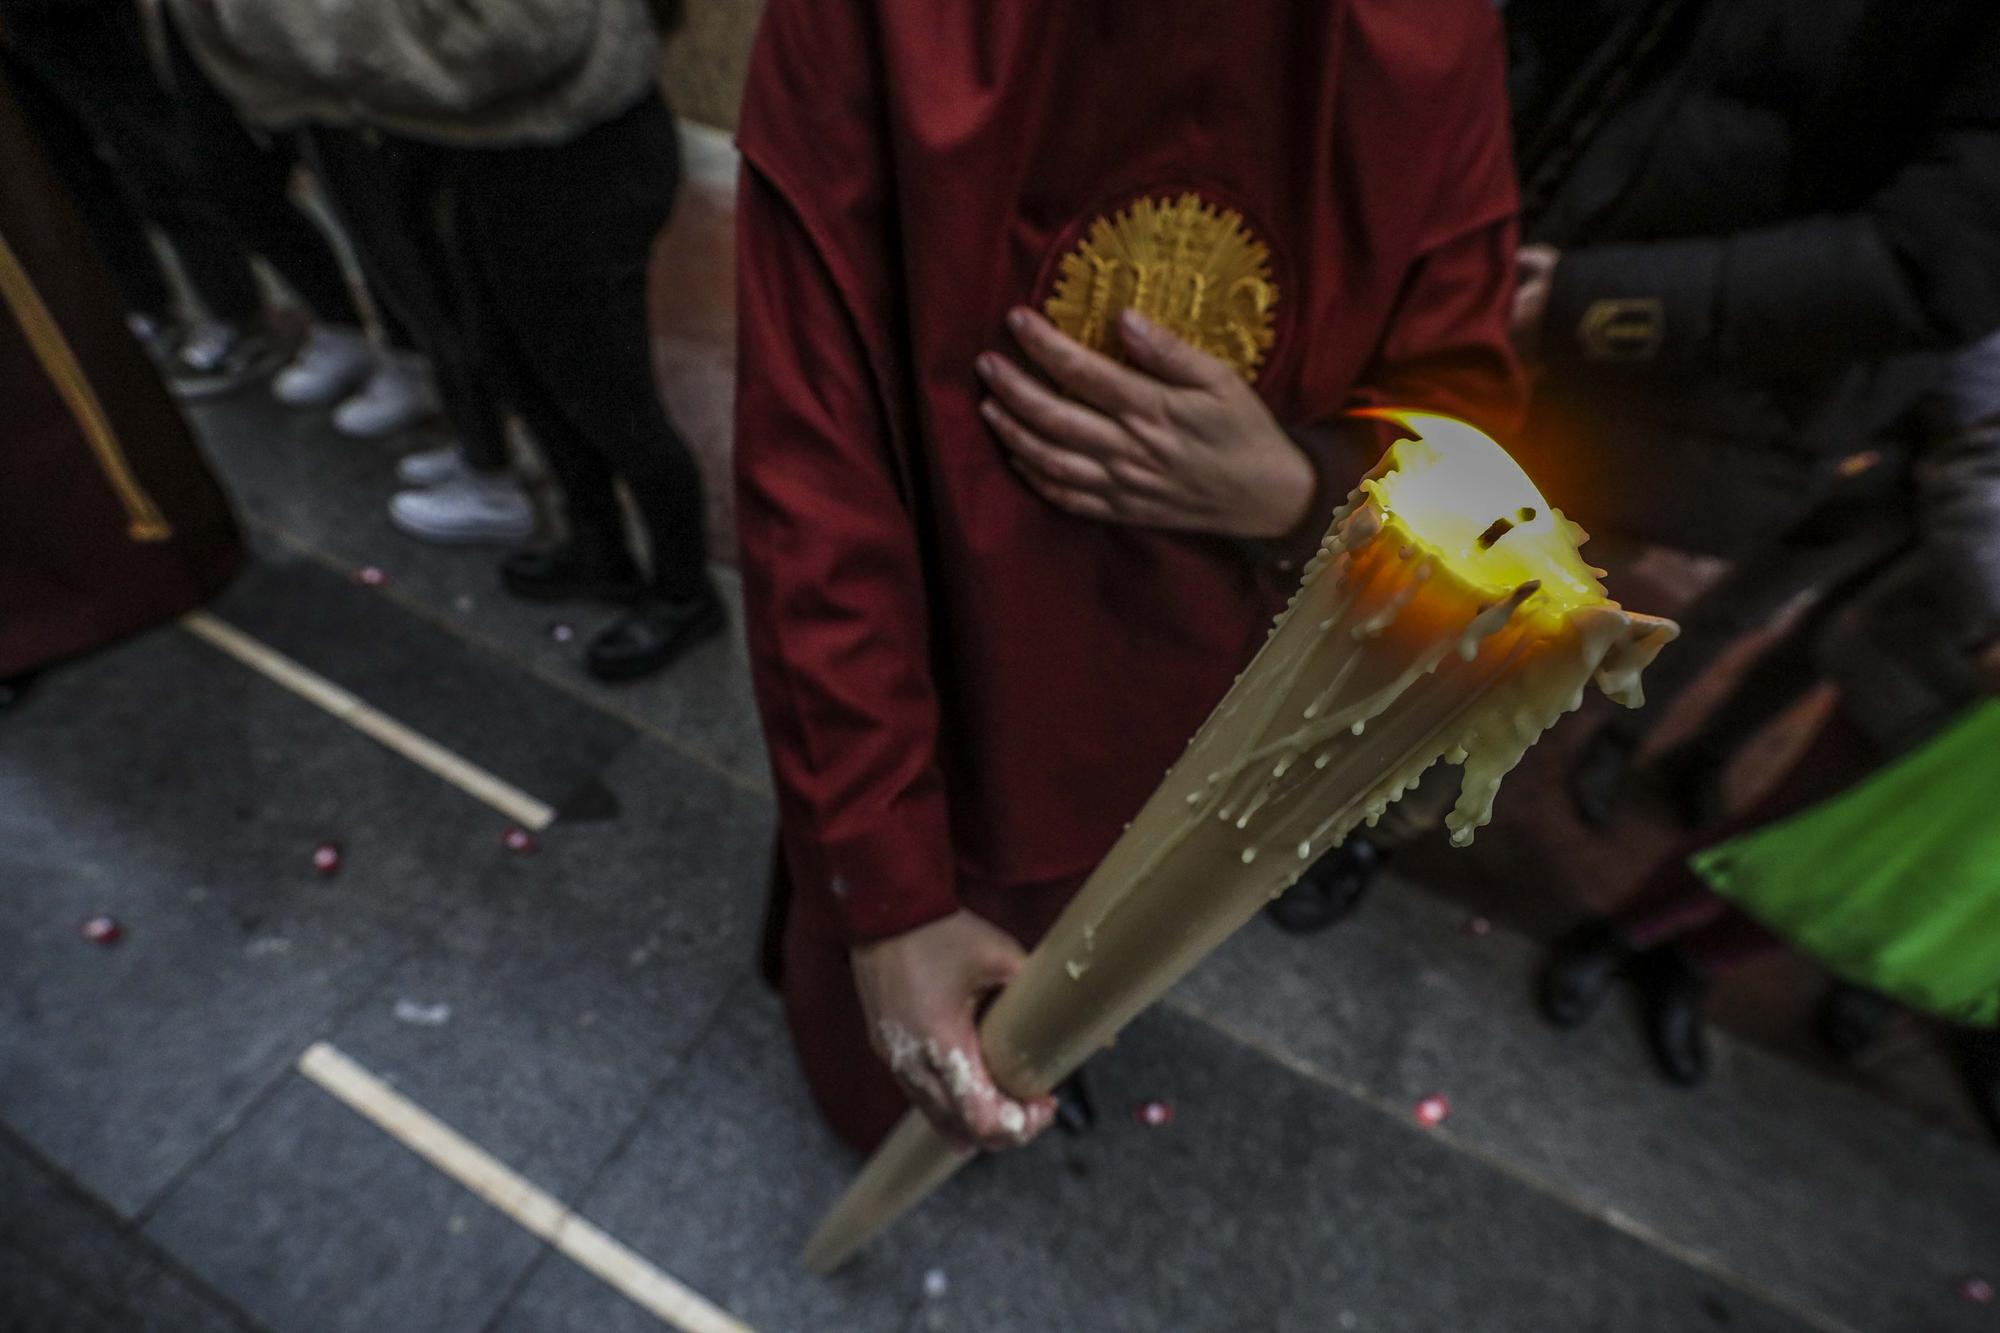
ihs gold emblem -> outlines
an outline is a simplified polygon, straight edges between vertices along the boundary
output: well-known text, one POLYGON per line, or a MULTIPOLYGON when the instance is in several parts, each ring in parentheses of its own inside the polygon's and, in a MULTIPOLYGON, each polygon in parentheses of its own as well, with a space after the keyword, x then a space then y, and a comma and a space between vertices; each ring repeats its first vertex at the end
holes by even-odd
POLYGON ((1096 218, 1077 247, 1062 258, 1053 293, 1043 310, 1064 333, 1101 352, 1123 360, 1123 348, 1115 326, 1118 315, 1129 306, 1253 379, 1274 342, 1274 311, 1279 297, 1268 247, 1251 232, 1240 214, 1188 192, 1176 198, 1141 199, 1113 216, 1096 218))

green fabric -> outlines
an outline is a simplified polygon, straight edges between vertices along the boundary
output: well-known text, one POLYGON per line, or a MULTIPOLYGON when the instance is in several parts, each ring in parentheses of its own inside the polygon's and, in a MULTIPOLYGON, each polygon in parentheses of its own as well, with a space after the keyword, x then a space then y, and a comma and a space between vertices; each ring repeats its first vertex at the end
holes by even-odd
POLYGON ((1710 885, 1844 977, 1956 1022, 1986 1026, 2000 1025, 2000 701, 1988 701, 1973 709, 1938 736, 1851 790, 1792 817, 1697 853, 1689 863, 1710 885))

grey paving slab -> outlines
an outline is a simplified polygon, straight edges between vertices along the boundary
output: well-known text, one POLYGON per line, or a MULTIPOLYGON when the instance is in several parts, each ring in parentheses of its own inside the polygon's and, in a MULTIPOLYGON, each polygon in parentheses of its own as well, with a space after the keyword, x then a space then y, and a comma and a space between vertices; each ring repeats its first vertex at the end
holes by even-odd
MULTIPOLYGON (((705 1039, 624 1153, 606 1168, 601 1185, 578 1201, 579 1212, 679 1279, 763 1333, 785 1330, 893 1330, 900 1326, 920 1299, 927 1258, 919 1248, 868 1257, 831 1281, 812 1278, 799 1268, 796 1257, 814 1219, 855 1170, 855 1159, 820 1126, 797 1076, 774 999, 754 989, 733 1002, 719 1027, 705 1039)), ((495 1326, 496 1333, 658 1333, 654 1318, 559 1255, 546 1258, 495 1326)))
POLYGON ((456 753, 545 802, 559 806, 636 738, 632 728, 573 697, 561 693, 354 581, 276 542, 260 540, 249 566, 210 611, 456 753))
POLYGON ((148 1235, 267 1326, 285 1333, 466 1333, 484 1327, 510 1288, 540 1253, 537 1239, 315 1085, 295 1075, 174 1194, 147 1226, 148 1235))
POLYGON ((0 1119, 126 1216, 141 1210, 242 1113, 298 1053, 431 923, 482 895, 508 892, 524 880, 524 864, 500 848, 498 815, 176 629, 164 630, 51 676, 27 707, 0 724, 0 1072, 0 1119), (126 937, 108 949, 81 940, 78 923, 101 912, 121 920, 126 937), (345 843, 345 869, 334 879, 312 873, 312 848, 326 837, 345 843))
POLYGON ((1183 985, 1181 999, 1393 1106, 1442 1089, 1455 1107, 1448 1132, 1468 1147, 1538 1178, 1586 1208, 1625 1215, 1676 1245, 1853 1328, 1934 1332, 1994 1327, 1994 1314, 1955 1299, 1963 1275, 2000 1271, 2000 1152, 1912 1118, 1875 1098, 1718 1035, 1714 1077, 1695 1093, 1668 1087, 1648 1067, 1629 1011, 1613 1005, 1585 1030, 1561 1034, 1541 1025, 1528 1004, 1537 953, 1504 931, 1478 938, 1462 929, 1463 912, 1399 887, 1377 894, 1355 920, 1330 934, 1300 940, 1256 922, 1183 985))
POLYGON ((1211 1330, 1534 1333, 1683 1333, 1706 1328, 1776 1333, 1809 1327, 1721 1285, 1455 1150, 1410 1121, 1335 1095, 1184 1017, 1156 1013, 1138 1024, 1093 1066, 1103 1119, 1098 1133, 1075 1143, 1048 1140, 1024 1154, 960 1176, 939 1199, 957 1223, 935 1248, 915 1220, 883 1241, 885 1256, 926 1248, 944 1280, 943 1296, 926 1302, 915 1329, 1000 1331, 1057 1328, 1182 1333, 1211 1330), (1152 1097, 1170 1100, 1176 1115, 1166 1127, 1142 1126, 1126 1110, 1152 1097))
POLYGON ((625 816, 615 823, 554 827, 524 869, 525 890, 470 906, 398 966, 332 1036, 340 1048, 557 1197, 569 1199, 606 1160, 645 1110, 648 1098, 749 974, 771 837, 768 806, 656 746, 630 752, 605 776, 625 802, 625 816))
POLYGON ((36 1329, 74 1333, 95 1329, 173 1333, 243 1333, 252 1326, 220 1300, 173 1270, 154 1247, 135 1235, 100 1202, 89 1199, 9 1136, 0 1135, 0 1327, 15 1333, 36 1329))
POLYGON ((733 571, 717 570, 718 583, 732 610, 730 633, 695 649, 669 671, 639 682, 605 686, 584 675, 579 665, 585 641, 616 612, 588 604, 558 607, 514 601, 498 590, 494 549, 441 546, 408 539, 389 526, 384 507, 394 489, 393 462, 410 441, 366 445, 341 438, 316 414, 292 413, 255 394, 200 406, 193 415, 206 448, 249 518, 341 567, 375 566, 388 577, 380 595, 408 601, 491 650, 550 676, 619 714, 635 717, 756 787, 768 789, 767 771, 755 718, 733 571), (571 626, 575 637, 560 643, 550 633, 557 622, 571 626))

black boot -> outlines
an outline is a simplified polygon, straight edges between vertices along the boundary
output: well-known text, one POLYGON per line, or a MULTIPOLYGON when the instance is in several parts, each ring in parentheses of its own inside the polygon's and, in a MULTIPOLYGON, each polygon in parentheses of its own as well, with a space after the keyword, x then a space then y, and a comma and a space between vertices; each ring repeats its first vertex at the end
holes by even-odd
POLYGON ((1370 838, 1356 833, 1309 868, 1293 886, 1266 906, 1266 913, 1275 924, 1289 933, 1306 934, 1326 929, 1349 917, 1358 907, 1382 869, 1386 854, 1370 838))
POLYGON ((1995 1138, 2000 1140, 2000 1032, 1992 1029, 1956 1029, 1952 1044, 1963 1085, 1980 1117, 1995 1138))
POLYGON ((1654 766, 1661 785, 1682 825, 1691 831, 1698 831, 1720 823, 1727 813, 1724 785, 1726 759, 1697 743, 1691 743, 1660 756, 1654 766))
POLYGON ((1089 1132, 1095 1128, 1097 1121, 1097 1111, 1084 1069, 1080 1068, 1054 1090, 1057 1105, 1055 1126, 1067 1135, 1075 1136, 1089 1132))
POLYGON ((1706 974, 1683 951, 1672 945, 1660 945, 1638 956, 1630 970, 1642 996, 1646 1036, 1652 1053, 1664 1077, 1677 1085, 1692 1087, 1704 1082, 1708 1072, 1708 1048, 1705 1025, 1704 1004, 1709 983, 1706 974))
POLYGON ((1637 742, 1606 725, 1598 729, 1590 738, 1569 769, 1567 785, 1576 812, 1585 823, 1601 829, 1609 824, 1627 787, 1637 742))
POLYGON ((1637 953, 1608 921, 1596 920, 1578 927, 1556 943, 1541 974, 1538 993, 1540 1011, 1553 1024, 1562 1028, 1578 1028, 1600 1008, 1614 980, 1630 966, 1637 953))
POLYGON ((1824 994, 1815 1011, 1815 1028, 1823 1043, 1842 1060, 1853 1061, 1881 1038, 1902 1011, 1896 1002, 1877 992, 1843 982, 1835 982, 1824 994))
POLYGON ((548 601, 591 598, 619 602, 632 602, 644 595, 645 581, 629 555, 621 550, 595 552, 570 544, 548 548, 519 550, 504 557, 499 568, 502 585, 510 594, 527 600, 548 601))
POLYGON ((727 620, 722 603, 712 588, 704 588, 702 592, 685 600, 669 601, 654 597, 647 598, 626 615, 605 628, 591 642, 585 656, 586 669, 599 679, 610 681, 631 680, 665 668, 693 646, 721 631, 727 620))

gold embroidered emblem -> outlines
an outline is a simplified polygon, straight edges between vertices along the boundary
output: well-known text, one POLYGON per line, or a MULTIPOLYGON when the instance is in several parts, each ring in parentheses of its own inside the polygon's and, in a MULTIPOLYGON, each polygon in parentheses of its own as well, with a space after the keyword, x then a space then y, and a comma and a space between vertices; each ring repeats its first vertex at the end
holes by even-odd
POLYGON ((1043 310, 1069 337, 1122 361, 1124 348, 1115 328, 1118 315, 1129 306, 1253 380, 1275 340, 1274 313, 1280 293, 1273 279, 1270 249, 1252 233, 1240 213, 1185 192, 1177 198, 1143 198, 1112 216, 1094 219, 1080 244, 1062 258, 1053 292, 1043 310))

